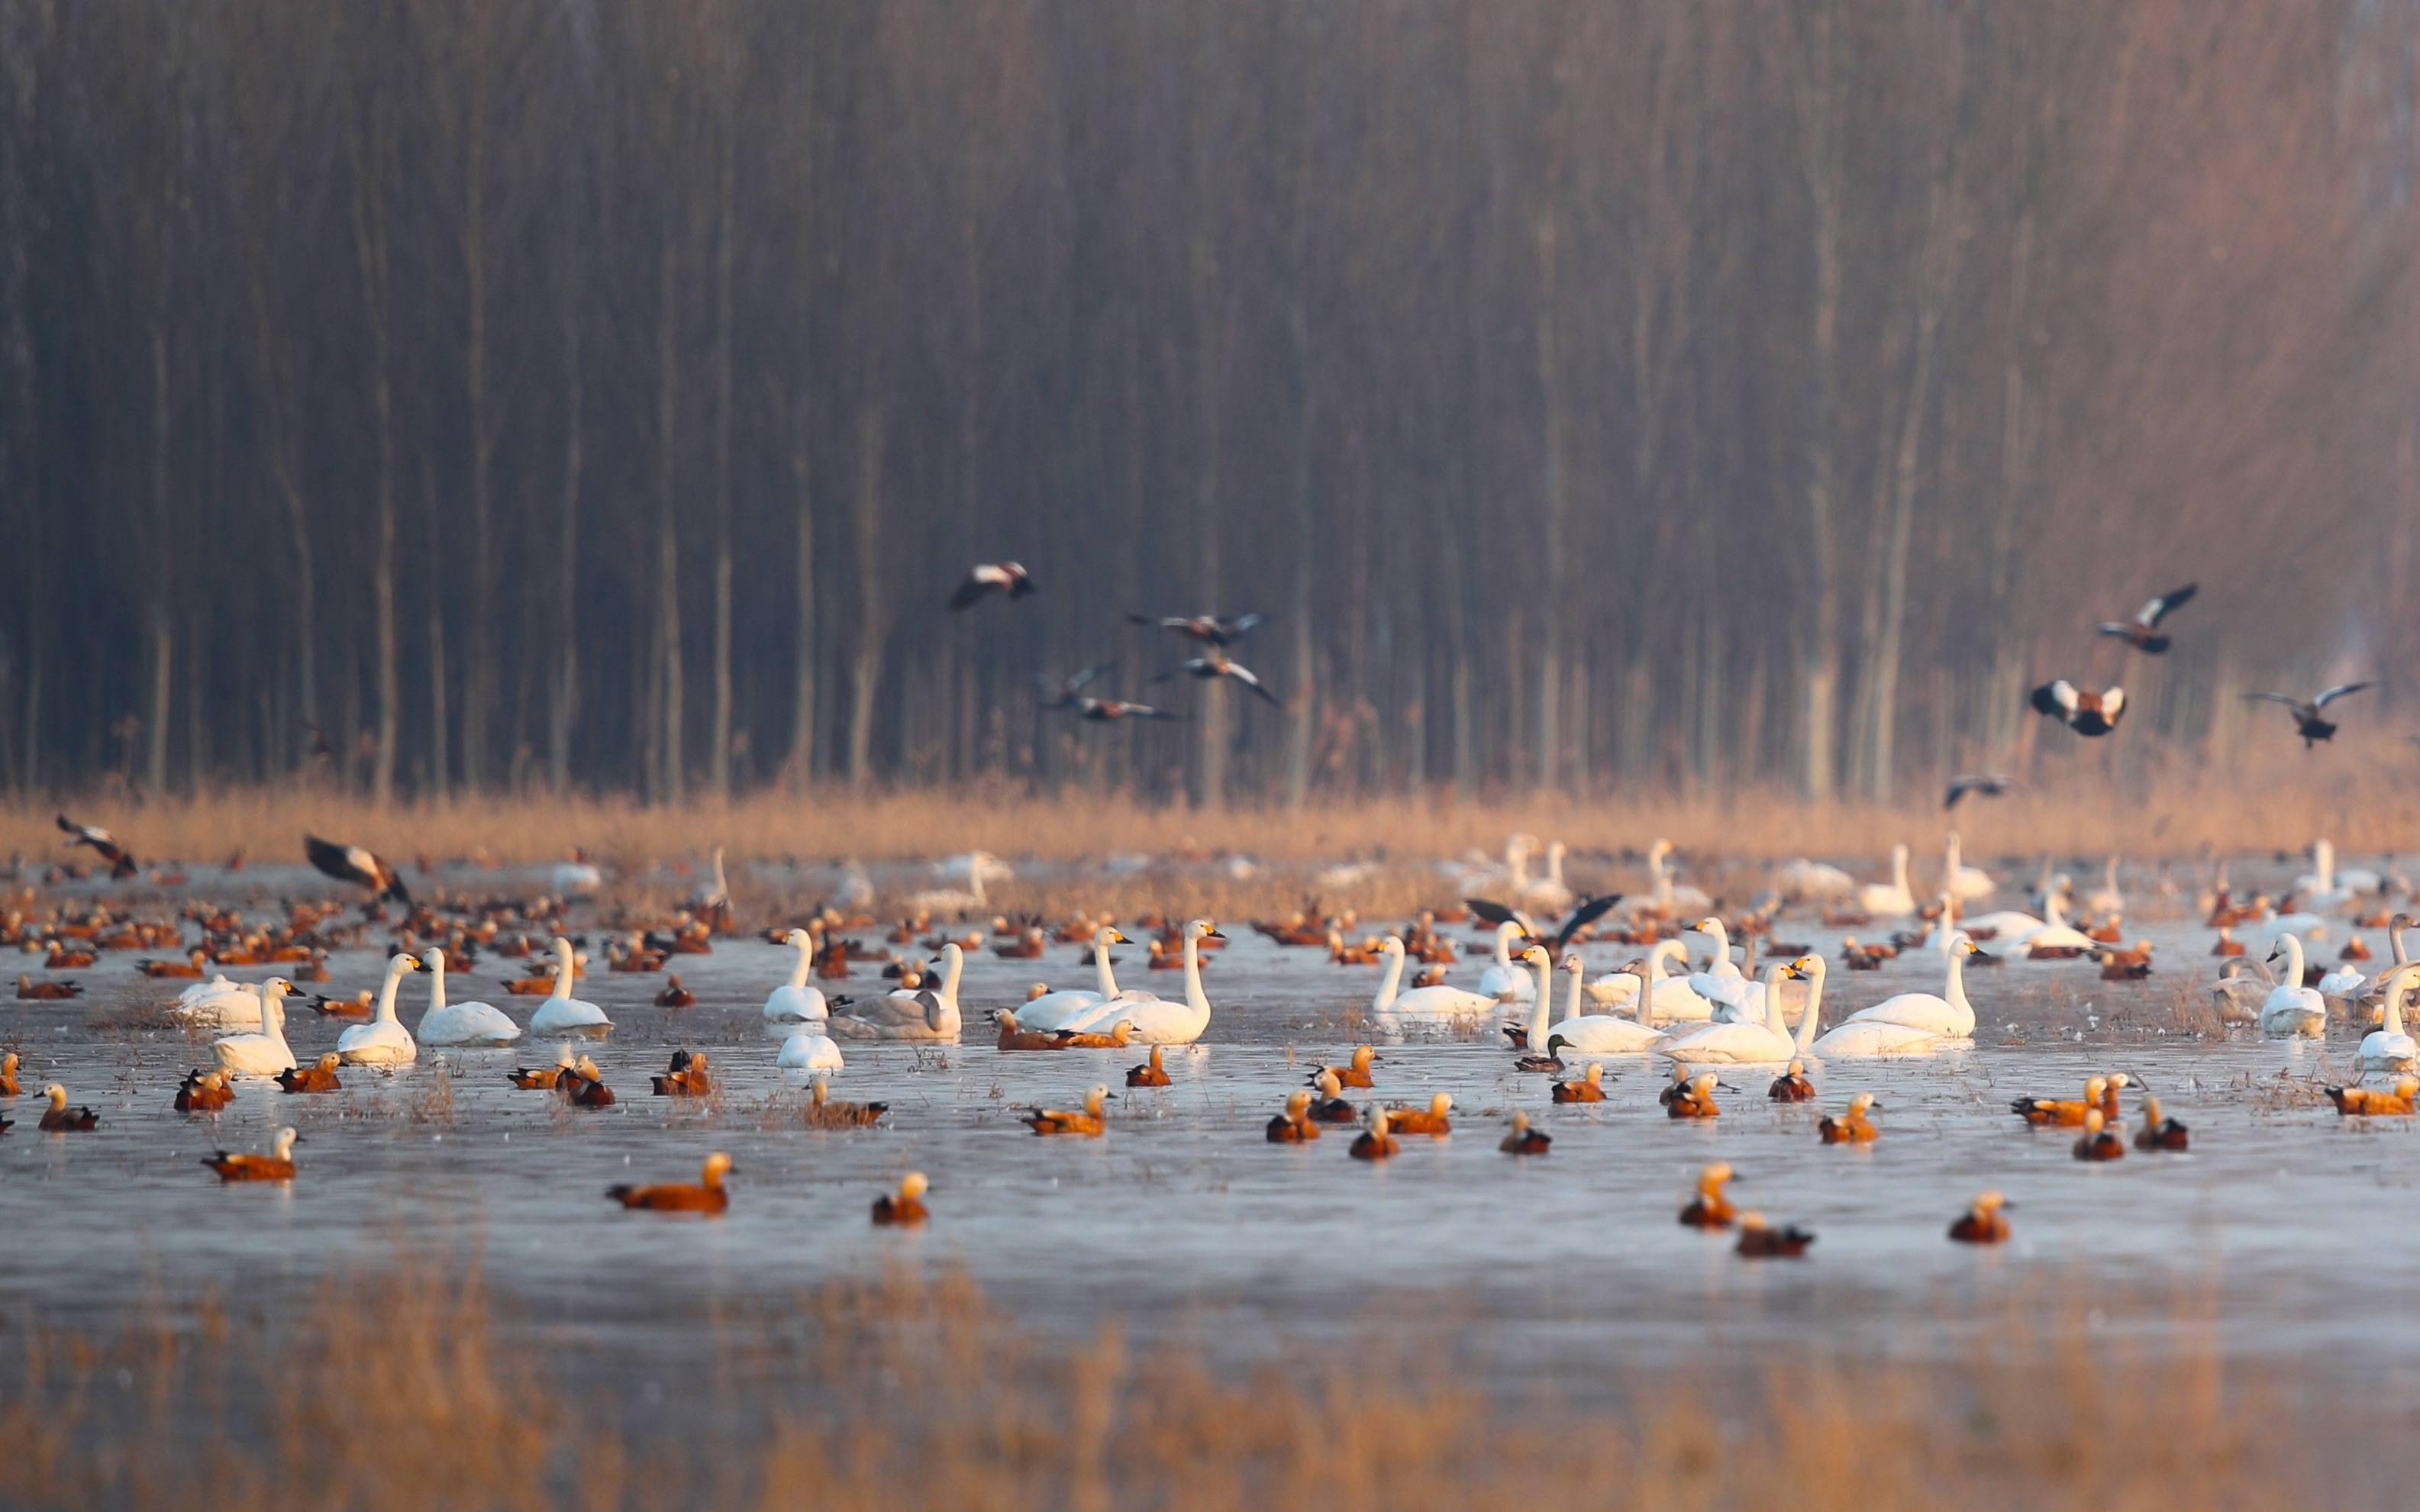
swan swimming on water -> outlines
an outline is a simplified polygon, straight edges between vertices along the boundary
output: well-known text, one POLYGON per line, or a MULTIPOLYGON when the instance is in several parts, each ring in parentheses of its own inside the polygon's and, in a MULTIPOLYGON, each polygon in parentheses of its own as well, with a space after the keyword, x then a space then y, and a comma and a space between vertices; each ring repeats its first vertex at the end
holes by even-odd
POLYGON ((360 1065, 393 1065, 409 1063, 416 1059, 417 1042, 396 1016, 396 1000, 401 978, 420 967, 419 959, 408 953, 400 952, 390 958, 372 1021, 349 1026, 338 1037, 337 1051, 343 1063, 360 1065))
POLYGON ((565 1033, 598 1037, 609 1033, 614 1026, 602 1009, 594 1003, 573 997, 570 993, 576 970, 573 949, 567 939, 558 935, 553 942, 558 962, 553 990, 533 1015, 529 1026, 530 1033, 551 1037, 565 1033))
POLYGON ((520 1040, 521 1028, 495 1006, 479 1001, 449 1005, 446 995, 446 963, 443 949, 433 948, 424 953, 423 967, 432 978, 430 1004, 419 1024, 415 1036, 423 1045, 453 1047, 500 1046, 520 1040))

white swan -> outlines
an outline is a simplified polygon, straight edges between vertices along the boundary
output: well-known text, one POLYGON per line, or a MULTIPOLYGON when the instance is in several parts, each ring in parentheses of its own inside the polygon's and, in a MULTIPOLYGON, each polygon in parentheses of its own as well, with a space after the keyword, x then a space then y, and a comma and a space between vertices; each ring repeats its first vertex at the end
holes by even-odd
POLYGON ((557 957, 556 980, 552 991, 530 1019, 530 1033, 550 1037, 566 1034, 599 1037, 609 1034, 614 1026, 601 1008, 592 1002, 572 997, 571 989, 575 975, 573 949, 567 939, 558 935, 553 942, 557 957))
POLYGON ((2316 980, 2314 986, 2325 998, 2350 1000, 2367 995, 2372 985, 2369 978, 2350 963, 2341 963, 2316 980))
POLYGON ((2220 968, 2220 977, 2211 989, 2213 1009, 2223 1024, 2257 1025, 2268 994, 2277 986, 2277 980, 2263 962, 2248 957, 2228 958, 2220 968))
POLYGON ((1092 943, 1096 980, 1093 989, 1067 989, 1047 993, 1018 1007, 1016 1011, 1019 1026, 1040 1032, 1051 1032, 1069 1027, 1072 1021, 1107 1002, 1119 999, 1142 1001, 1153 999, 1156 995, 1135 989, 1121 990, 1115 981, 1109 952, 1110 945, 1129 943, 1129 938, 1112 927, 1105 925, 1096 930, 1092 943))
POLYGON ((1655 1048, 1656 1054, 1685 1063, 1749 1064, 1785 1061, 1807 1051, 1815 1032, 1816 1015, 1811 1010, 1802 1017, 1798 1034, 1794 1039, 1784 1021, 1781 1005, 1783 978, 1791 968, 1777 962, 1768 969, 1762 992, 1763 1021, 1715 1023, 1674 1037, 1655 1048))
POLYGON ((1947 971, 1944 994, 1902 993, 1851 1013, 1842 1024, 1885 1023, 1931 1031, 1954 1038, 1972 1038, 1977 1017, 1964 990, 1962 975, 1965 958, 1979 949, 1961 931, 1950 937, 1947 971))
POLYGON ((2055 895, 2047 898, 2044 904, 2045 918, 2040 927, 2018 937, 2014 948, 2029 959, 2038 950, 2055 949, 2089 951, 2097 945, 2089 936, 2069 925, 2064 917, 2055 895))
POLYGON ((410 1063, 416 1059, 417 1045, 412 1034, 396 1018, 396 1001, 401 978, 420 966, 418 958, 401 951, 390 958, 372 1021, 346 1027, 337 1040, 337 1053, 344 1063, 360 1065, 390 1065, 410 1063))
POLYGON ((1916 903, 1908 883, 1909 847, 1901 842, 1892 848, 1891 882, 1867 884, 1859 887, 1856 895, 1860 908, 1869 915, 1877 918, 1902 917, 1916 912, 1916 903))
POLYGON ((1696 992, 1687 977, 1664 975, 1664 965, 1667 961, 1686 961, 1686 948, 1678 939, 1665 939, 1651 948, 1646 959, 1648 975, 1645 988, 1649 1020, 1658 1024, 1675 1021, 1703 1022, 1713 1018, 1716 1004, 1696 992))
POLYGON ((297 1063, 284 1035, 285 1013, 284 1000, 293 984, 282 977, 271 977, 257 985, 257 998, 261 1011, 261 1026, 258 1031, 226 1036, 213 1042, 213 1051, 218 1066, 232 1074, 260 1077, 273 1076, 279 1072, 293 1069, 297 1063))
POLYGON ((771 991, 762 1009, 762 1018, 767 1024, 780 1026, 800 1023, 820 1023, 828 1017, 828 1003, 821 990, 810 985, 808 980, 814 961, 814 942, 810 931, 795 927, 785 935, 785 943, 799 952, 788 980, 771 991))
POLYGON ((2293 890, 2315 907, 2334 906, 2350 900, 2354 895, 2380 891, 2381 879, 2377 872, 2356 868, 2337 869, 2332 841, 2322 837, 2314 841, 2312 850, 2314 871, 2296 879, 2293 890))
POLYGON ((2281 950, 2287 958, 2286 970, 2262 1005, 2259 1021, 2263 1034, 2272 1038, 2319 1038, 2325 1033, 2326 1005, 2317 991, 2303 985, 2305 964, 2301 938, 2289 933, 2279 937, 2269 958, 2273 963, 2281 950))
POLYGON ((899 991, 844 1003, 831 1010, 827 1022, 830 1032, 838 1038, 955 1041, 960 1037, 961 1016, 957 996, 963 967, 963 950, 953 941, 942 949, 943 976, 940 987, 899 991))
POLYGON ((1987 872, 1962 865, 1960 835, 1953 830, 1947 836, 1944 876, 1945 889, 1962 902, 1988 896, 1996 889, 1996 881, 1987 872))
MULTIPOLYGON (((1405 948, 1400 936, 1388 934, 1381 944, 1384 973, 1370 1008, 1373 1017, 1427 1020, 1471 1017, 1492 1013, 1502 1005, 1500 997, 1448 985, 1422 987, 1398 993, 1405 959, 1405 948)), ((1543 948, 1532 946, 1523 959, 1533 953, 1544 959, 1543 948)), ((1542 990, 1532 999, 1543 1004, 1545 999, 1542 990)), ((1533 1035, 1530 1044, 1541 1043, 1533 1035)), ((1540 982, 1546 980, 1542 968, 1540 982)))
POLYGON ((603 887, 603 877, 599 869, 589 861, 584 851, 575 846, 568 859, 555 865, 551 873, 551 891, 560 898, 568 899, 595 897, 603 887))
POLYGON ((941 887, 926 889, 909 895, 906 902, 909 908, 921 913, 963 916, 986 910, 989 906, 985 887, 987 876, 1007 871, 997 859, 985 852, 974 851, 961 858, 965 868, 967 884, 966 888, 941 887))
MULTIPOLYGON (((1812 1041, 1807 1050, 1814 1057, 1847 1058, 1911 1057, 1930 1055, 1941 1048, 1949 1037, 1937 1030, 1868 1019, 1861 1022, 1845 1022, 1812 1041)), ((1827 964, 1820 956, 1802 957, 1792 968, 1809 978, 1811 987, 1807 1022, 1817 1021, 1827 964)))
POLYGON ((1499 924, 1496 929, 1493 964, 1482 973, 1478 985, 1478 992, 1500 1003, 1512 1003, 1528 999, 1535 988, 1530 975, 1516 964, 1511 951, 1512 941, 1525 933, 1522 925, 1509 920, 1499 924))
MULTIPOLYGON (((1646 1054, 1667 1039, 1667 1033, 1639 1018, 1602 1013, 1579 1015, 1575 998, 1568 1017, 1552 1026, 1543 1045, 1533 1030, 1530 1042, 1533 1052, 1559 1057, 1567 1049, 1583 1057, 1595 1057, 1646 1054)), ((1643 966, 1640 973, 1621 972, 1634 985, 1628 999, 1635 1004, 1644 1001, 1639 990, 1643 966)))
POLYGON ((1080 1032, 1110 1032, 1121 1020, 1131 1025, 1131 1042, 1149 1045, 1182 1045, 1196 1042, 1208 1026, 1214 1011, 1202 987, 1200 971, 1200 941, 1224 938, 1211 920, 1197 918, 1186 926, 1183 941, 1185 1000, 1182 1004, 1156 998, 1141 999, 1121 998, 1102 1002, 1073 1026, 1080 1032))
POLYGON ((1652 883, 1647 892, 1623 898, 1614 910, 1623 918, 1669 918, 1679 913, 1704 914, 1712 905, 1712 899, 1700 888, 1677 882, 1667 862, 1676 848, 1669 839, 1658 838, 1650 845, 1646 858, 1652 883))
POLYGON ((2255 918, 2235 926, 2238 937, 2249 946, 2256 945, 2273 948, 2276 941, 2285 936, 2293 935, 2316 941, 2324 939, 2328 932, 2325 920, 2316 914, 2305 911, 2280 913, 2272 905, 2255 918))
POLYGON ((522 1031, 510 1018, 490 1004, 477 1001, 448 1005, 446 995, 446 960, 442 948, 426 951, 422 967, 432 975, 430 1004, 420 1021, 416 1033, 418 1041, 425 1045, 457 1047, 498 1046, 514 1042, 522 1031))
POLYGON ((2403 965, 2388 974, 2383 1027, 2366 1036, 2359 1046, 2357 1063, 2363 1072, 2377 1071, 2408 1072, 2420 1065, 2420 1046, 2405 1029, 2401 1005, 2412 995, 2413 979, 2420 976, 2420 965, 2403 965))
POLYGON ((1713 963, 1707 971, 1690 973, 1686 980, 1697 994, 1718 1005, 1736 1006, 1745 995, 1743 990, 1747 980, 1739 965, 1730 959, 1730 947, 1726 925, 1718 917, 1707 916, 1690 926, 1690 932, 1704 934, 1713 942, 1713 963))
POLYGON ((2103 914, 2123 914, 2126 901, 2118 883, 2118 858, 2113 855, 2106 859, 2102 886, 2086 898, 2086 907, 2088 912, 2103 914))
POLYGON ((1961 926, 1974 937, 1992 939, 2005 947, 2020 942, 2044 927, 2044 919, 2033 914, 2009 908, 1960 919, 1961 926))
POLYGON ((221 973, 208 983, 193 982, 180 992, 171 1011, 176 1018, 197 1026, 235 1030, 258 1028, 262 1025, 261 1000, 256 984, 237 982, 221 973))
POLYGON ((1529 881, 1520 891, 1519 902, 1527 907, 1559 914, 1572 906, 1575 894, 1563 878, 1563 863, 1568 849, 1563 841, 1556 841, 1545 848, 1547 873, 1545 877, 1529 881))
POLYGON ((1847 897, 1856 889, 1858 884, 1851 873, 1837 866, 1800 856, 1776 868, 1772 878, 1773 887, 1790 903, 1847 897))
POLYGON ((785 1037, 777 1056, 777 1068, 802 1071, 814 1073, 830 1073, 844 1070, 844 1060, 839 1044, 817 1026, 812 1025, 785 1037))

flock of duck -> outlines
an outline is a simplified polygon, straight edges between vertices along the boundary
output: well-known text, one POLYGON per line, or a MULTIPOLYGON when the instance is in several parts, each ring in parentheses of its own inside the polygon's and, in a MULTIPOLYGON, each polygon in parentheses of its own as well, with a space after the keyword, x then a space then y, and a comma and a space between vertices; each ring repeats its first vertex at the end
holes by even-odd
MULTIPOLYGON (((2116 861, 2080 903, 2068 878, 2046 871, 2032 910, 1967 911, 1999 886, 1947 843, 1935 901, 1919 904, 1902 845, 1883 883, 1804 860, 1776 869, 1774 893, 1728 918, 1671 870, 1668 844, 1650 848, 1645 892, 1583 898, 1561 876, 1565 849, 1513 836, 1500 865, 1453 873, 1474 895, 1379 935, 1346 936, 1358 920, 1312 909, 1253 926, 1279 948, 1324 949, 1337 964, 1377 968, 1366 1022, 1388 1034, 1501 1032, 1517 1075, 1544 1075, 1545 1108, 1606 1102, 1606 1062, 1652 1057, 1671 1065, 1658 1100, 1669 1119, 1718 1120, 1727 1072, 1769 1067, 1771 1103, 1820 1103, 1813 1071, 1829 1061, 1922 1057, 1972 1042, 1978 1022, 1965 976, 1978 963, 2094 959, 2107 977, 2149 974, 2149 947, 2125 945, 2116 861), (1826 1022, 1827 959, 1769 939, 1792 903, 1835 924, 1891 930, 1887 941, 1841 948, 1851 970, 1905 951, 1938 955, 1941 990, 1897 992, 1826 1022), (1435 980, 1461 957, 1453 924, 1481 926, 1492 953, 1472 988, 1435 980), (1621 969, 1590 977, 1579 949, 1593 942, 1640 948, 1621 969), (1402 984, 1415 955, 1425 980, 1402 984)), ((575 1042, 602 1043, 615 1027, 606 1011, 574 994, 586 964, 555 900, 385 910, 410 897, 395 869, 365 851, 312 842, 310 859, 374 894, 353 924, 335 904, 295 904, 282 925, 263 929, 194 903, 184 920, 133 920, 101 905, 0 919, 0 937, 52 965, 94 963, 103 949, 181 946, 185 922, 200 923, 201 945, 139 965, 146 977, 192 977, 166 1006, 175 1023, 215 1038, 173 1095, 178 1112, 213 1115, 247 1078, 302 1096, 339 1090, 344 1072, 408 1066, 427 1047, 461 1053, 504 1050, 526 1037, 565 1041, 555 1064, 513 1069, 504 1079, 582 1109, 614 1103, 604 1072, 575 1042), (324 978, 329 949, 360 942, 380 922, 394 926, 380 986, 349 997, 318 996, 313 1015, 345 1022, 332 1051, 300 1060, 286 1032, 294 978, 200 976, 209 962, 300 963, 324 978), (551 956, 551 972, 511 983, 544 995, 524 1023, 492 1003, 448 998, 448 951, 551 956), (427 1005, 407 1027, 397 999, 410 979, 427 978, 427 1005)), ((1091 956, 1088 985, 1033 987, 987 1017, 999 1054, 1146 1050, 1124 1079, 1129 1092, 1171 1086, 1164 1052, 1202 1041, 1215 1017, 1202 965, 1229 939, 1212 919, 1149 919, 1154 966, 1182 973, 1177 996, 1119 984, 1111 950, 1135 939, 1107 918, 964 919, 997 861, 978 854, 960 867, 975 893, 925 892, 890 933, 892 989, 830 997, 819 985, 885 955, 865 941, 878 920, 828 907, 763 936, 796 953, 758 1011, 780 1069, 807 1076, 809 1124, 844 1130, 884 1123, 890 1104, 835 1100, 830 1084, 847 1068, 845 1042, 958 1043, 966 1032, 960 995, 968 951, 1035 960, 1047 943, 1077 946, 1091 956), (957 920, 939 918, 934 903, 961 905, 957 920)), ((2342 1117, 2413 1117, 2420 1099, 2420 1050, 2404 1025, 2420 972, 2405 949, 2410 917, 2383 906, 2408 881, 2337 866, 2323 840, 2285 900, 2236 899, 2221 867, 2194 904, 2216 934, 2218 1015, 2286 1041, 2359 1030, 2358 1071, 2386 1082, 2325 1088, 2342 1117), (2386 929, 2394 964, 2366 976, 2357 935, 2334 967, 2312 980, 2311 947, 2337 920, 2386 929)), ((1264 1125, 1266 1142, 1300 1146, 1349 1125, 1351 1159, 1385 1162, 1411 1140, 1451 1136, 1455 1098, 1354 1103, 1347 1093, 1377 1089, 1377 1055, 1366 1044, 1338 1064, 1315 1068, 1264 1125)), ((2078 1098, 2022 1097, 2011 1107, 2026 1126, 2072 1130, 2079 1162, 2186 1151, 2191 1136, 2128 1072, 2093 1074, 2078 1098), (2119 1093, 2143 1092, 2131 1126, 2119 1093)), ((678 915, 608 946, 613 970, 650 971, 734 933, 720 856, 711 881, 678 915)), ((1736 1230, 1743 1257, 1804 1255, 1814 1234, 1731 1209, 1728 1164, 1707 1165, 1679 1221, 1694 1228, 1736 1230)), ((730 1156, 706 1156, 697 1181, 613 1186, 608 1196, 628 1210, 717 1214, 729 1209, 730 1156)), ((280 1126, 264 1151, 217 1151, 203 1163, 225 1182, 295 1181, 297 1130, 280 1126)), ((1033 1106, 1020 1119, 1037 1136, 1101 1139, 1113 1129, 1106 1082, 1063 1107, 1033 1106)), ((1871 1146, 1884 1133, 1874 1094, 1862 1091, 1809 1125, 1822 1145, 1871 1146)), ((682 1048, 651 1081, 655 1096, 711 1098, 718 1087, 706 1054, 682 1048)), ((1953 1241, 1992 1243, 2009 1236, 2007 1199, 1985 1191, 1948 1227, 1953 1241)), ((871 1209, 884 1226, 925 1222, 928 1179, 912 1171, 871 1209)), ((1499 1148, 1510 1157, 1540 1158, 1554 1145, 1539 1109, 1514 1107, 1499 1148)), ((44 1085, 40 1131, 62 1135, 98 1128, 100 1113, 44 1085)), ((0 1056, 0 1099, 20 1095, 20 1054, 0 1056)), ((674 978, 657 1002, 678 1008, 695 1000, 674 978)))

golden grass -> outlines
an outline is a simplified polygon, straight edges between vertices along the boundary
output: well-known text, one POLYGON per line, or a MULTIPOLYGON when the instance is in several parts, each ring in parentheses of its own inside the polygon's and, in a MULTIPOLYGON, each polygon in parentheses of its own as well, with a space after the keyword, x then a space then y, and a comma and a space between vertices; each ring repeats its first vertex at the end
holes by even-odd
MULTIPOLYGON (((872 863, 984 848, 1007 856, 1081 860, 1119 854, 1238 853, 1274 863, 1383 855, 1419 860, 1474 848, 1494 854, 1514 829, 1563 840, 1580 852, 1617 853, 1666 836, 1699 857, 1759 860, 1795 856, 1875 856, 1900 838, 1929 846, 1947 825, 1930 785, 1891 806, 1845 801, 1810 806, 1770 789, 1700 795, 1647 789, 1585 797, 1557 795, 1458 803, 1449 791, 1201 811, 1113 795, 1041 795, 1003 782, 954 792, 854 792, 838 787, 655 809, 623 797, 507 795, 374 808, 363 799, 307 787, 230 788, 154 801, 101 794, 68 805, 80 817, 112 825, 142 856, 216 863, 240 848, 256 858, 300 860, 302 830, 365 842, 393 858, 481 856, 507 865, 556 859, 576 844, 621 865, 700 856, 721 844, 734 858, 855 856, 872 863)), ((1969 799, 1953 816, 1972 856, 2121 853, 2137 859, 2191 856, 2206 846, 2231 852, 2300 849, 2324 832, 2349 851, 2403 850, 2420 843, 2420 775, 2408 749, 2375 755, 2350 748, 2270 758, 2228 773, 2172 776, 2123 792, 2098 775, 2089 760, 2051 764, 2059 771, 2002 800, 1969 799)), ((0 848, 36 857, 64 855, 50 803, 0 806, 0 848)))
POLYGON ((279 1319, 156 1318, 106 1338, 42 1330, 21 1341, 25 1366, 0 1386, 0 1453, 10 1505, 194 1504, 217 1508, 653 1506, 1338 1508, 1512 1504, 1546 1507, 2144 1507, 2309 1504, 2337 1493, 2366 1501, 2401 1483, 2414 1456, 2375 1430, 2399 1421, 2393 1404, 2295 1369, 2230 1367, 2186 1302, 2171 1356, 2152 1363, 2113 1346, 2051 1288, 2006 1302, 2007 1325, 1962 1361, 1885 1364, 1848 1336, 1838 1349, 1773 1348, 1726 1380, 1703 1366, 1652 1369, 1608 1359, 1601 1398, 1585 1407, 1515 1388, 1491 1396, 1457 1375, 1450 1348, 1392 1331, 1255 1365, 1215 1367, 1183 1345, 1133 1346, 1113 1323, 1075 1341, 1018 1327, 963 1275, 904 1267, 869 1281, 834 1281, 758 1318, 672 1301, 669 1320, 692 1332, 692 1365, 616 1364, 580 1331, 535 1337, 504 1322, 476 1275, 402 1264, 338 1281, 279 1319))

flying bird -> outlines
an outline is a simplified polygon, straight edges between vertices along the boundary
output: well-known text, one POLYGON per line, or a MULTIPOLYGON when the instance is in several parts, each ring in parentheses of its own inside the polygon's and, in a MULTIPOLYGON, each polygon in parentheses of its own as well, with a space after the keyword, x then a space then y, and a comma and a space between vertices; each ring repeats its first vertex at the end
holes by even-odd
POLYGON ((1127 617, 1131 623, 1168 630, 1203 644, 1223 647, 1233 644, 1266 620, 1266 615, 1255 612, 1229 620, 1214 615, 1156 617, 1130 611, 1127 617))
POLYGON ((1027 570, 1017 562, 1008 561, 996 563, 979 563, 971 568, 949 599, 949 607, 954 610, 962 610, 973 606, 994 591, 1013 599, 1032 594, 1036 590, 1027 570))
POLYGON ((1621 901, 1621 893, 1584 899, 1575 905, 1553 935, 1546 934, 1528 913, 1494 900, 1468 897, 1464 902, 1477 918, 1491 924, 1514 923, 1529 937, 1546 944, 1551 953, 1559 956, 1579 932, 1595 921, 1621 901))
POLYGON ((1075 707, 1078 704, 1081 689, 1114 669, 1114 661, 1094 664, 1063 679, 1040 672, 1034 678, 1046 696, 1044 707, 1052 709, 1075 707))
POLYGON ((137 870, 137 862, 131 853, 108 831, 101 827, 77 824, 61 812, 56 817, 57 827, 70 836, 69 848, 89 847, 110 864, 112 878, 122 879, 134 875, 137 870))
POLYGON ((304 840, 306 854, 312 865, 325 875, 368 887, 375 893, 409 905, 411 901, 399 874, 391 865, 363 846, 327 841, 306 833, 304 840))
POLYGON ((2125 709, 2125 694, 2122 687, 2113 687, 2098 692, 2080 690, 2062 678, 2035 688, 2030 695, 2030 705, 2040 713, 2058 719, 2080 735, 2097 737, 2113 732, 2125 709))
POLYGON ((2149 655, 2164 655, 2171 646, 2171 637, 2155 633, 2157 626, 2166 615, 2192 599, 2197 591, 2197 583, 2189 583, 2180 588, 2156 596, 2147 602, 2131 622, 2104 622, 2098 626, 2100 635, 2121 639, 2136 649, 2149 655))
POLYGON ((2247 692, 2243 697, 2284 704, 2292 712, 2300 734, 2308 749, 2318 743, 2330 740, 2340 726, 2322 717, 2322 712, 2333 701, 2380 685, 2375 680, 2331 687, 2308 702, 2273 692, 2247 692))
POLYGON ((1948 785, 1944 804, 1945 810, 1954 809, 1970 794, 1995 798, 2005 795, 2012 785, 2010 779, 2003 775, 1970 775, 1957 776, 1948 785))
POLYGON ((320 727, 315 724, 304 726, 309 737, 305 754, 307 761, 334 763, 338 758, 335 749, 320 727))
POLYGON ((1225 656, 1222 652, 1215 651, 1208 655, 1189 659, 1177 668, 1156 674, 1151 681, 1164 681, 1183 673, 1206 681, 1222 677, 1231 678, 1246 686, 1255 694, 1274 706, 1281 706, 1279 699, 1265 687, 1249 669, 1225 656))
POLYGON ((1068 706, 1082 719, 1094 722, 1110 722, 1126 719, 1177 720, 1184 717, 1173 712, 1139 702, 1111 699, 1083 697, 1076 700, 1068 706))

